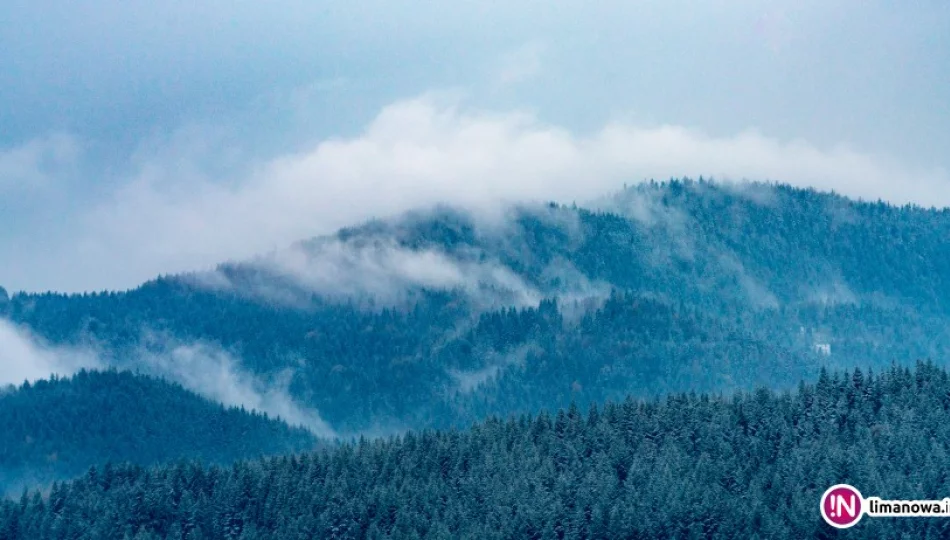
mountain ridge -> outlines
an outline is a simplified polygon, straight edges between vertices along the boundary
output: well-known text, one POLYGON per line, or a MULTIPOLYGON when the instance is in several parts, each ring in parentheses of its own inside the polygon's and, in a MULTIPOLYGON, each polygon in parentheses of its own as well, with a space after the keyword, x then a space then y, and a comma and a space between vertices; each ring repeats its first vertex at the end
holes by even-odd
POLYGON ((0 395, 0 491, 9 493, 22 487, 40 485, 82 474, 91 466, 127 462, 148 465, 185 459, 216 463, 229 463, 238 459, 313 449, 317 446, 316 438, 308 432, 258 413, 227 407, 198 396, 171 382, 124 371, 80 371, 71 377, 43 379, 4 389, 0 395))
POLYGON ((374 426, 438 427, 466 425, 486 415, 600 401, 631 391, 651 395, 667 391, 744 389, 761 384, 787 388, 821 367, 878 367, 925 358, 945 358, 950 346, 950 211, 855 201, 836 195, 772 184, 725 185, 706 181, 676 181, 635 185, 588 208, 552 204, 517 207, 495 220, 444 207, 340 230, 334 235, 302 241, 284 252, 241 263, 222 264, 215 272, 156 279, 128 292, 72 296, 14 294, 5 310, 9 317, 52 342, 74 344, 91 337, 104 344, 108 363, 119 366, 135 353, 142 327, 156 328, 184 342, 201 340, 233 353, 245 370, 268 379, 290 372, 289 394, 347 434, 374 426))

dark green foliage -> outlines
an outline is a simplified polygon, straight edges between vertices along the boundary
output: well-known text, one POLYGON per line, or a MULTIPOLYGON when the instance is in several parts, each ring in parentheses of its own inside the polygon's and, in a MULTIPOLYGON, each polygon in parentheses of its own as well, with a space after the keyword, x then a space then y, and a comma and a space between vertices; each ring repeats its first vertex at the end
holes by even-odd
POLYGON ((473 420, 492 414, 537 410, 539 403, 565 407, 572 401, 582 406, 610 399, 622 399, 624 395, 655 396, 687 388, 703 391, 754 387, 758 383, 772 380, 773 386, 787 386, 803 371, 818 371, 817 359, 806 353, 795 359, 781 344, 771 343, 737 325, 705 316, 690 309, 675 310, 665 303, 628 294, 614 293, 604 303, 565 332, 565 325, 555 301, 544 301, 537 310, 507 310, 483 316, 475 329, 439 352, 435 360, 452 366, 453 359, 466 357, 465 348, 504 351, 513 359, 507 376, 502 376, 468 392, 453 395, 450 402, 457 407, 456 415, 465 414, 473 420))
MULTIPOLYGON (((252 263, 223 265, 218 272, 232 284, 226 289, 201 284, 201 276, 163 277, 128 292, 79 295, 15 294, 7 309, 8 316, 54 344, 70 344, 93 340, 120 367, 142 348, 162 349, 162 342, 143 339, 143 335, 166 336, 177 344, 199 341, 220 346, 240 359, 243 368, 265 379, 292 372, 291 391, 298 401, 319 411, 337 432, 465 425, 484 416, 615 399, 629 392, 644 398, 669 391, 724 391, 754 387, 787 388, 820 367, 879 367, 950 354, 950 211, 850 201, 840 196, 782 186, 758 185, 731 187, 687 180, 644 184, 624 191, 594 210, 549 206, 514 210, 504 224, 484 227, 466 213, 442 209, 342 230, 336 236, 301 243, 301 249, 315 253, 332 241, 353 247, 396 246, 409 252, 434 251, 459 264, 488 264, 516 275, 546 303, 512 308, 494 283, 459 291, 407 287, 399 301, 389 303, 371 295, 318 294, 286 276, 252 263)), ((315 271, 327 262, 316 258, 315 271)))
POLYGON ((159 539, 364 538, 692 539, 697 538, 947 538, 950 519, 865 518, 853 530, 838 532, 825 525, 817 512, 820 494, 839 481, 854 484, 867 496, 938 499, 950 494, 950 374, 930 364, 918 364, 915 370, 893 367, 878 375, 861 372, 821 374, 816 384, 801 385, 795 393, 759 391, 728 398, 689 394, 645 402, 631 399, 582 412, 576 407, 507 420, 489 419, 466 431, 421 432, 387 440, 364 441, 317 453, 239 463, 225 468, 183 464, 146 469, 130 466, 96 468, 80 479, 54 486, 46 497, 30 493, 0 505, 0 540, 155 538, 159 539))
POLYGON ((70 378, 55 378, 0 392, 0 494, 15 489, 17 485, 44 483, 81 474, 94 464, 128 461, 145 465, 185 458, 224 463, 243 458, 271 455, 314 448, 316 443, 312 434, 255 413, 223 406, 200 397, 174 384, 125 372, 82 372, 70 378))
MULTIPOLYGON (((479 283, 441 291, 410 283, 390 297, 309 289, 305 283, 256 263, 225 264, 217 270, 226 288, 201 275, 160 278, 128 292, 78 295, 14 294, 0 312, 55 345, 94 343, 111 365, 132 365, 140 353, 160 354, 176 344, 197 342, 222 347, 262 380, 292 372, 290 390, 297 400, 318 410, 338 432, 416 430, 397 439, 366 441, 310 454, 241 462, 229 467, 167 462, 180 455, 217 463, 313 445, 311 436, 247 413, 225 410, 163 382, 113 373, 40 383, 0 398, 0 447, 8 470, 71 474, 95 462, 86 477, 0 504, 0 540, 59 538, 593 538, 832 538, 841 534, 824 525, 816 509, 821 491, 834 483, 851 482, 867 496, 938 499, 950 495, 950 375, 930 363, 901 367, 916 358, 948 358, 950 336, 950 211, 857 202, 785 186, 723 187, 706 182, 676 181, 630 188, 594 210, 548 206, 515 210, 503 224, 488 225, 449 208, 342 230, 334 237, 303 242, 299 249, 316 254, 327 245, 438 254, 464 268, 480 265, 505 271, 522 284, 479 283), (514 306, 521 286, 541 301, 514 306), (128 460, 157 467, 104 464, 128 460), (818 383, 791 389, 803 377, 818 383), (488 417, 469 430, 451 430, 488 417), (853 365, 865 370, 828 374, 853 365), (710 397, 739 390, 736 398, 710 397)), ((942 538, 950 536, 950 519, 866 519, 849 536, 875 538, 942 538)))

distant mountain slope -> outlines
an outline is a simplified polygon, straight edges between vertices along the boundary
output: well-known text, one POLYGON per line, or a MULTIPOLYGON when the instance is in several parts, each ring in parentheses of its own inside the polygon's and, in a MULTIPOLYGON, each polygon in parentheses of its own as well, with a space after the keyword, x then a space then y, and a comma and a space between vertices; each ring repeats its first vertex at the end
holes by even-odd
POLYGON ((13 490, 20 484, 32 485, 79 475, 93 465, 100 466, 108 461, 148 465, 186 458, 218 463, 230 463, 237 459, 285 453, 315 448, 315 440, 311 434, 257 414, 223 407, 164 381, 125 372, 82 372, 72 377, 38 381, 0 394, 0 492, 13 490))
POLYGON ((128 292, 82 295, 14 294, 0 311, 54 344, 94 342, 114 365, 123 365, 144 349, 161 352, 163 341, 213 343, 239 358, 243 367, 267 379, 289 377, 289 390, 298 401, 315 408, 339 432, 467 424, 489 413, 502 414, 616 398, 630 391, 645 396, 680 390, 720 391, 762 384, 781 389, 817 372, 818 367, 884 366, 927 358, 948 358, 950 343, 950 211, 852 201, 833 194, 765 184, 720 185, 700 180, 641 184, 582 208, 552 205, 516 207, 503 214, 481 215, 443 208, 360 225, 249 261, 225 264, 213 272, 160 278, 128 292))
POLYGON ((913 370, 893 367, 882 372, 821 373, 816 383, 802 384, 795 393, 756 392, 727 397, 676 395, 657 401, 627 400, 581 411, 576 408, 506 420, 489 419, 463 431, 411 433, 397 439, 363 442, 328 451, 211 468, 182 464, 152 468, 120 467, 101 469, 54 489, 47 498, 32 495, 0 503, 0 539, 39 540, 58 538, 184 538, 227 539, 300 538, 645 539, 946 538, 950 530, 948 518, 865 518, 843 534, 822 522, 818 509, 823 490, 837 483, 851 483, 867 497, 940 500, 950 492, 950 377, 946 371, 923 363, 913 370))

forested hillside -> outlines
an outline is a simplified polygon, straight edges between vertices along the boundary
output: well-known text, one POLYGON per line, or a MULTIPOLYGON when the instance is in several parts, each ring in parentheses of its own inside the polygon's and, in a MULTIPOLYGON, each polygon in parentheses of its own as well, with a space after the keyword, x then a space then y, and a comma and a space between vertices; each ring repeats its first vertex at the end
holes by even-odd
POLYGON ((240 367, 264 380, 281 379, 298 403, 315 409, 338 433, 399 431, 406 428, 464 426, 485 416, 618 399, 630 392, 643 398, 671 391, 728 391, 761 385, 783 389, 817 373, 819 367, 864 368, 948 357, 950 347, 950 211, 852 201, 833 194, 765 184, 726 185, 688 180, 637 185, 583 208, 555 205, 514 207, 505 214, 484 215, 443 208, 368 223, 248 261, 227 263, 212 272, 160 278, 131 291, 80 295, 15 293, 0 311, 56 345, 94 343, 110 364, 148 369, 142 359, 183 343, 208 343, 235 356, 240 367))
POLYGON ((251 412, 221 406, 165 381, 123 372, 82 372, 70 378, 54 378, 0 391, 0 495, 9 494, 23 485, 40 485, 81 474, 91 466, 109 462, 131 462, 143 465, 195 458, 205 462, 228 463, 238 459, 313 449, 317 442, 309 432, 251 412))
POLYGON ((54 486, 47 498, 33 492, 0 504, 0 540, 94 539, 423 538, 631 539, 760 538, 946 538, 950 531, 948 518, 865 518, 852 530, 836 531, 823 523, 817 509, 821 493, 833 483, 850 482, 870 497, 939 499, 950 493, 950 374, 925 362, 912 369, 892 367, 879 374, 860 371, 827 373, 787 394, 763 390, 731 396, 679 394, 647 402, 631 398, 582 411, 574 407, 552 413, 486 420, 465 431, 424 431, 386 440, 364 441, 314 453, 237 463, 229 467, 209 467, 188 463, 150 468, 105 465, 79 479, 54 486))

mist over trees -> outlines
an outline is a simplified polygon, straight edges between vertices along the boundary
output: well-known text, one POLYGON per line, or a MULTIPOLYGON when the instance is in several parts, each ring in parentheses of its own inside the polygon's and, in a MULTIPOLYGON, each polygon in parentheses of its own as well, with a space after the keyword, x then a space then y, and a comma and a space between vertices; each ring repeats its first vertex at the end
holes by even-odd
POLYGON ((136 358, 169 352, 168 343, 200 343, 219 348, 235 359, 236 366, 263 380, 284 380, 289 398, 320 415, 336 433, 393 433, 407 428, 465 426, 486 416, 618 399, 630 392, 643 398, 674 391, 728 391, 755 387, 788 388, 817 373, 818 367, 863 368, 947 357, 950 346, 950 211, 849 200, 840 196, 782 186, 677 180, 635 186, 582 208, 551 205, 516 207, 496 216, 479 216, 444 207, 364 224, 251 261, 224 264, 213 272, 159 278, 131 291, 79 295, 15 294, 3 310, 6 316, 55 345, 95 344, 107 365, 142 367, 136 358))
MULTIPOLYGON (((225 263, 212 271, 161 277, 126 292, 0 295, 1 322, 44 343, 43 351, 94 350, 96 363, 120 371, 86 372, 0 391, 0 481, 6 489, 86 475, 0 504, 0 540, 27 538, 677 538, 830 538, 838 534, 820 521, 817 498, 831 484, 850 481, 865 493, 894 498, 943 498, 949 494, 947 462, 950 331, 950 211, 863 201, 779 185, 676 180, 638 185, 583 206, 521 205, 491 216, 437 208, 352 227, 247 261, 225 263), (208 398, 275 406, 315 432, 298 429, 256 412, 222 407, 208 398), (196 395, 154 376, 185 369, 196 395), (322 433, 352 441, 340 447, 317 442, 322 433)), ((943 538, 950 531, 941 519, 867 520, 848 533, 860 537, 943 538)))

